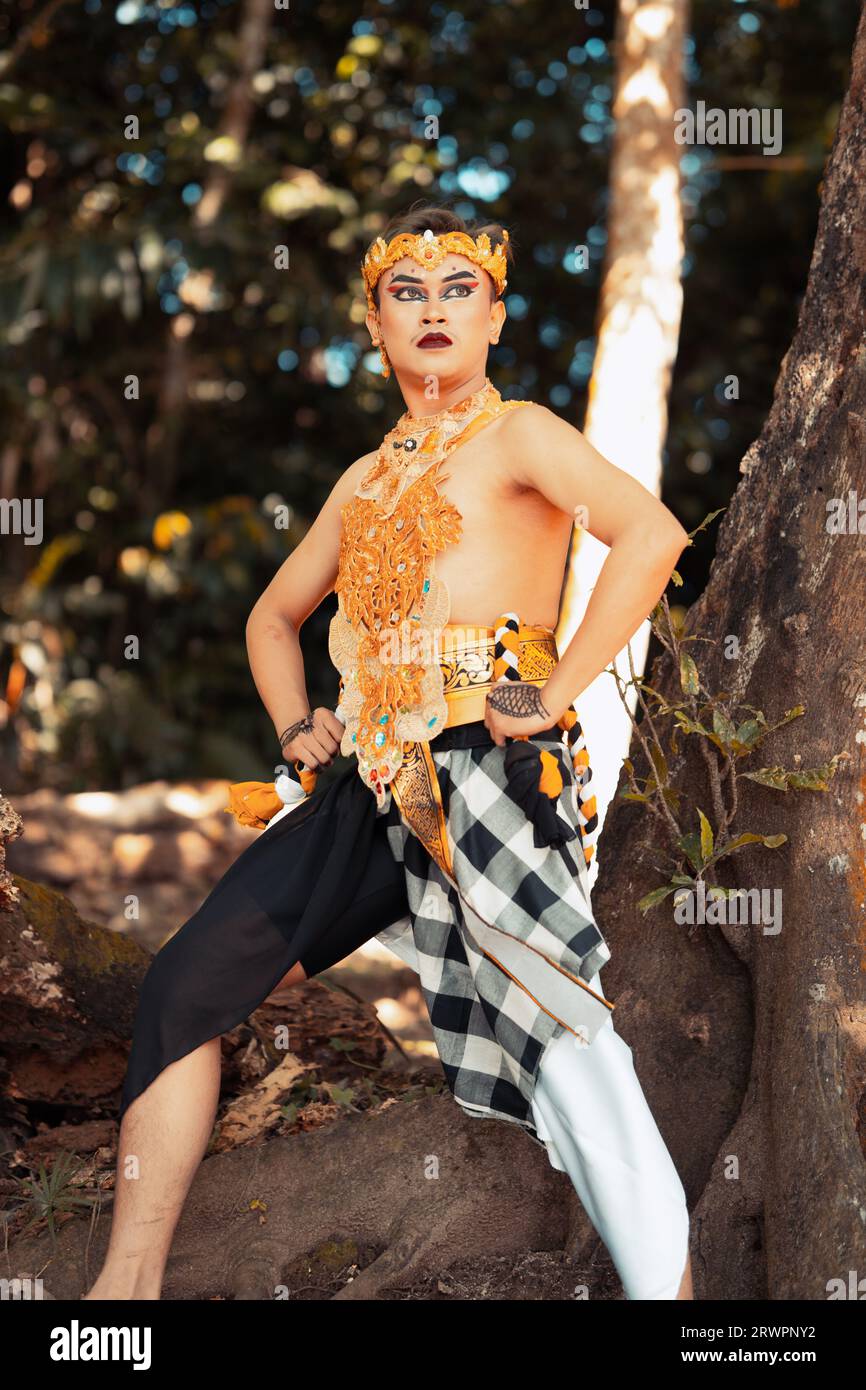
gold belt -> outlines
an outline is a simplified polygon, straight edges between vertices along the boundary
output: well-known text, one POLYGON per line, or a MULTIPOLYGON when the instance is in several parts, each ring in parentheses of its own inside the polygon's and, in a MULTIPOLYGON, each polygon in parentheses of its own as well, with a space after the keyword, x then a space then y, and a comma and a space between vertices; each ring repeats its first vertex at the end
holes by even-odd
MULTIPOLYGON (((440 633, 440 663, 444 678, 444 691, 448 705, 446 728, 483 720, 487 693, 494 685, 493 670, 497 629, 447 624, 440 633)), ((422 842, 430 855, 453 883, 454 874, 439 781, 429 741, 405 743, 402 763, 390 785, 394 800, 402 817, 422 842)), ((521 625, 518 632, 520 680, 540 686, 545 683, 559 659, 554 633, 548 627, 521 625)))
MULTIPOLYGON (((486 695, 493 683, 493 666, 496 641, 495 628, 477 628, 448 624, 442 630, 440 641, 441 665, 444 678, 444 691, 449 707, 446 728, 484 719, 486 695)), ((554 633, 550 628, 539 626, 521 626, 518 634, 520 643, 519 666, 521 680, 543 687, 559 659, 554 633)))

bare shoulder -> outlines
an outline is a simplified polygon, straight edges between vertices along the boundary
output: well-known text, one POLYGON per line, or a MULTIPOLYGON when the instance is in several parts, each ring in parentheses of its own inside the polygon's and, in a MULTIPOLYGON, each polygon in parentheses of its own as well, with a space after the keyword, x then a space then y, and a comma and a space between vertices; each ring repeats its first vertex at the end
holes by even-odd
POLYGON ((346 470, 345 476, 351 478, 353 485, 357 485, 357 483, 376 460, 378 455, 378 450, 374 449, 360 457, 346 470))
POLYGON ((369 468, 376 460, 378 454, 378 450, 372 450, 355 460, 345 472, 344 477, 350 478, 355 485, 369 468))
POLYGON ((516 487, 525 489, 537 486, 537 476, 533 464, 549 464, 556 451, 564 449, 568 435, 572 441, 580 433, 545 406, 532 401, 506 413, 498 438, 502 448, 503 460, 516 487))
POLYGON ((564 432, 577 435, 580 433, 549 408, 536 402, 528 402, 515 409, 508 411, 505 417, 501 433, 504 442, 509 447, 515 444, 523 448, 529 447, 536 451, 543 450, 549 441, 562 438, 564 432))
POLYGON ((377 457, 377 451, 375 450, 360 457, 345 469, 334 486, 331 496, 337 502, 342 504, 351 498, 364 475, 377 457))

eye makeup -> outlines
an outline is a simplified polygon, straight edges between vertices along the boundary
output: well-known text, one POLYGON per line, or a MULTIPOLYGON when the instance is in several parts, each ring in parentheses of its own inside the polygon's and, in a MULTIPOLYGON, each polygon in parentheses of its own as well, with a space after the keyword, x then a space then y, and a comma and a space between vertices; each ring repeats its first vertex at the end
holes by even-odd
MULTIPOLYGON (((396 287, 393 291, 389 287, 388 291, 396 302, 410 302, 414 299, 420 302, 426 302, 426 287, 401 285, 396 287)), ((472 285, 443 286, 443 292, 438 298, 468 298, 470 294, 477 286, 477 282, 472 285), (452 289, 457 290, 466 290, 463 294, 448 294, 444 292, 452 289)))
MULTIPOLYGON (((407 273, 394 275, 386 287, 388 293, 398 302, 409 302, 415 298, 426 299, 427 286, 424 281, 407 273), (423 292, 420 296, 411 295, 407 298, 401 295, 404 290, 418 290, 423 292)), ((442 278, 440 297, 448 288, 465 289, 467 293, 451 297, 465 298, 479 286, 478 277, 469 271, 463 270, 442 278)))

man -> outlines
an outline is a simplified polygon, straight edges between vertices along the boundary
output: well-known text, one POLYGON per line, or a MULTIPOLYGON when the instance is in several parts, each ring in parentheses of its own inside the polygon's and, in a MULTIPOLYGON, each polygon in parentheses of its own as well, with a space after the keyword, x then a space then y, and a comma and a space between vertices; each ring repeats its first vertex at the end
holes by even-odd
POLYGON ((448 209, 429 207, 395 220, 363 260, 368 328, 408 407, 378 450, 359 459, 341 476, 312 527, 260 597, 246 626, 251 671, 284 750, 306 790, 340 751, 353 759, 346 772, 322 792, 238 784, 230 810, 268 830, 238 858, 191 919, 158 952, 144 982, 122 1101, 114 1220, 107 1260, 88 1298, 158 1298, 173 1231, 212 1127, 219 1091, 219 1036, 251 1013, 279 983, 298 984, 377 935, 418 970, 446 1079, 464 1113, 515 1122, 546 1149, 552 1165, 567 1172, 616 1264, 629 1298, 691 1298, 686 1196, 634 1073, 630 1049, 615 1032, 597 972, 611 954, 592 916, 587 873, 593 817, 573 700, 622 648, 661 595, 688 536, 662 504, 552 412, 532 402, 504 402, 485 374, 487 351, 503 330, 509 237, 499 226, 472 232, 448 209), (553 638, 573 519, 579 510, 610 551, 580 629, 560 657, 553 638), (332 588, 339 596, 328 648, 341 677, 338 709, 309 709, 298 632, 332 588), (138 1154, 140 1178, 124 1181, 124 1154, 138 1154))

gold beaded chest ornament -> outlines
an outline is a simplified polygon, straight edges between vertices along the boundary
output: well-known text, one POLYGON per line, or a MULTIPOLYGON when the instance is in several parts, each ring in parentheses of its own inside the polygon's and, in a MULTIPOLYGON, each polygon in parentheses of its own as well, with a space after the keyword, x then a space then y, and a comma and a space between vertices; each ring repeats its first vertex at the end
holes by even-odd
POLYGON ((349 502, 341 508, 342 530, 335 590, 339 606, 329 628, 329 654, 341 677, 338 713, 345 725, 341 753, 357 754, 360 775, 383 805, 387 789, 402 765, 406 743, 427 743, 446 725, 448 709, 440 660, 439 637, 451 611, 447 585, 435 575, 436 554, 462 538, 462 514, 438 488, 446 479, 438 469, 455 447, 463 444, 499 414, 529 403, 503 400, 488 378, 482 388, 449 409, 423 417, 404 415, 387 435, 349 502))

